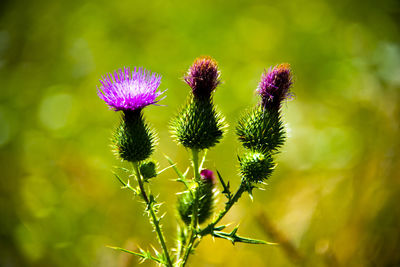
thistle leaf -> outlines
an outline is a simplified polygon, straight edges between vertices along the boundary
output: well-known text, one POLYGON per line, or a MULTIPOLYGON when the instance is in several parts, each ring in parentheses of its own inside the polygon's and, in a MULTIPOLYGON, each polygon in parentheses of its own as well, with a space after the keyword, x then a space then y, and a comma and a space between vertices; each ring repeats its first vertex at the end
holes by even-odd
POLYGON ((221 183, 221 186, 222 184, 224 190, 221 192, 229 199, 227 200, 231 200, 232 196, 232 194, 229 188, 230 188, 230 186, 229 182, 226 184, 223 179, 218 170, 217 169, 217 174, 221 183))
POLYGON ((240 226, 236 226, 230 233, 228 233, 220 231, 215 231, 215 229, 212 233, 212 236, 219 238, 225 239, 231 241, 233 245, 234 244, 237 242, 252 244, 262 244, 275 245, 278 243, 269 242, 261 240, 254 239, 246 237, 242 237, 238 235, 237 236, 238 227, 240 226))
POLYGON ((166 155, 163 156, 167 159, 167 160, 178 176, 179 178, 184 179, 185 179, 185 177, 180 170, 176 167, 176 163, 172 162, 174 161, 166 155))
POLYGON ((141 249, 140 248, 140 253, 128 250, 123 248, 110 246, 106 246, 109 248, 120 251, 135 255, 141 258, 142 260, 142 262, 146 260, 151 260, 156 262, 160 264, 164 264, 166 263, 163 259, 152 256, 150 252, 149 251, 145 251, 141 249))
POLYGON ((220 225, 222 226, 214 227, 214 231, 220 231, 227 227, 226 225, 220 225))
POLYGON ((190 187, 188 183, 190 182, 186 179, 186 175, 189 169, 188 168, 184 175, 178 168, 177 169, 176 163, 173 162, 171 158, 170 158, 166 155, 164 155, 167 160, 178 176, 178 180, 177 178, 176 181, 179 182, 183 183, 186 187, 188 190, 190 187))
POLYGON ((114 174, 115 176, 118 180, 123 186, 122 189, 128 189, 134 192, 135 196, 139 194, 139 193, 138 189, 133 188, 130 184, 128 179, 128 182, 126 182, 115 173, 114 174))
POLYGON ((122 170, 122 171, 130 173, 132 171, 128 169, 123 167, 115 167, 118 169, 122 170))

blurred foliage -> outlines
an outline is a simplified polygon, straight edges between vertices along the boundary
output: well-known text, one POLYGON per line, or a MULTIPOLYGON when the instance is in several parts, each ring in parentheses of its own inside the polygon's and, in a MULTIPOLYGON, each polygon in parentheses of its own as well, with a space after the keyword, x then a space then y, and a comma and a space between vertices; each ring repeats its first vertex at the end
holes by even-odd
MULTIPOLYGON (((143 214, 143 208, 128 191, 122 191, 111 171, 114 166, 127 166, 114 158, 109 145, 112 131, 118 124, 120 114, 110 111, 95 94, 101 76, 124 66, 143 66, 163 75, 161 90, 169 88, 163 106, 146 108, 146 116, 159 132, 159 146, 154 155, 162 168, 168 165, 162 152, 179 162, 182 170, 188 163, 186 150, 177 147, 170 137, 168 122, 185 100, 190 88, 181 81, 183 75, 195 57, 209 54, 220 62, 223 83, 216 92, 215 101, 231 126, 222 143, 209 152, 208 168, 219 170, 235 187, 239 182, 236 156, 239 146, 233 131, 238 116, 257 101, 254 92, 264 68, 288 61, 295 72, 294 99, 286 104, 284 118, 290 137, 277 160, 279 164, 265 191, 256 191, 253 203, 245 196, 223 222, 241 222, 241 233, 256 238, 281 242, 280 246, 252 246, 205 238, 189 266, 290 266, 294 264, 313 266, 400 266, 400 177, 399 173, 400 21, 400 3, 396 0, 362 0, 225 1, 215 0, 193 1, 75 1, 15 1, 0 2, 0 167, 2 171, 0 182, 0 266, 132 266, 138 263, 138 258, 104 247, 114 245, 133 250, 139 246, 148 250, 150 243, 156 244, 155 236, 143 214)), ((160 200, 172 204, 176 203, 176 192, 182 189, 173 182, 174 172, 170 169, 151 181, 160 200)), ((164 205, 161 210, 169 212, 163 221, 169 245, 175 240, 175 205, 164 205)))

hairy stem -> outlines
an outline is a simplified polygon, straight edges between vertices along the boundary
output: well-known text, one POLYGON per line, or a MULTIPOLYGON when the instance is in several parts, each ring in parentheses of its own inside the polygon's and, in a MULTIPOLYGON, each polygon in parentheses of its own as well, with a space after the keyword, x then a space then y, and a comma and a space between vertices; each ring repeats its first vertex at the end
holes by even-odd
POLYGON ((181 266, 184 267, 186 264, 191 251, 193 247, 193 245, 197 237, 196 235, 193 235, 190 240, 190 241, 187 246, 186 249, 182 262, 181 266))
POLYGON ((202 236, 209 234, 211 234, 213 230, 216 225, 228 212, 231 208, 239 199, 245 190, 245 186, 243 182, 242 182, 234 195, 226 204, 224 210, 221 211, 216 219, 211 223, 203 229, 199 231, 199 235, 202 236))
MULTIPOLYGON (((239 187, 233 196, 226 204, 224 209, 218 215, 209 225, 204 228, 197 231, 197 221, 195 227, 193 227, 193 223, 195 219, 192 218, 191 230, 191 234, 185 247, 185 252, 181 262, 181 266, 184 267, 196 240, 198 237, 202 237, 209 234, 212 234, 215 227, 223 218, 229 211, 235 203, 239 200, 242 195, 246 190, 246 186, 243 180, 239 187)), ((199 202, 197 197, 199 196, 195 195, 195 204, 199 202)), ((193 166, 197 166, 194 160, 193 166)), ((194 155, 192 159, 197 159, 194 155)))
POLYGON ((149 211, 153 224, 159 240, 160 244, 162 248, 167 261, 166 265, 169 267, 173 267, 170 257, 165 241, 164 235, 163 234, 159 223, 160 219, 157 216, 153 206, 154 203, 153 200, 150 201, 147 195, 143 185, 143 180, 139 171, 138 163, 134 162, 133 164, 137 179, 142 197, 146 204, 147 208, 149 211))
POLYGON ((199 150, 193 148, 191 151, 192 151, 192 160, 194 175, 195 181, 198 182, 200 181, 199 164, 199 150))
POLYGON ((180 259, 184 250, 186 243, 186 233, 184 228, 183 230, 179 224, 178 226, 178 231, 177 246, 176 251, 177 251, 176 255, 176 259, 180 259))
POLYGON ((191 222, 191 235, 192 235, 196 232, 198 224, 198 213, 199 197, 197 188, 198 188, 200 180, 199 168, 198 155, 199 151, 196 149, 192 149, 192 156, 193 166, 194 176, 196 183, 196 187, 194 191, 194 199, 192 215, 191 222))
POLYGON ((139 170, 138 163, 136 162, 133 163, 134 168, 138 183, 140 190, 141 195, 147 206, 149 206, 149 202, 150 203, 145 190, 143 184, 143 183, 139 170))
POLYGON ((194 241, 195 241, 197 237, 198 219, 198 214, 199 196, 197 191, 198 184, 200 181, 199 165, 199 161, 198 157, 199 151, 196 149, 192 149, 192 160, 194 176, 194 180, 196 181, 196 187, 192 192, 194 198, 192 215, 190 227, 190 236, 188 239, 185 247, 183 256, 181 264, 182 267, 185 266, 186 263, 192 249, 194 241))

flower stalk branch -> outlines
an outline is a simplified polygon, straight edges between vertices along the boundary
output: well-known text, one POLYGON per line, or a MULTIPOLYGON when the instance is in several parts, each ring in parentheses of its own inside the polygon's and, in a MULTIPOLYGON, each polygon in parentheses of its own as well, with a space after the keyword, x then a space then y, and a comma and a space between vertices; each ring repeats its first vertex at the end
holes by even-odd
POLYGON ((155 202, 154 198, 150 193, 150 199, 148 198, 145 190, 143 184, 143 180, 141 175, 139 171, 138 163, 134 162, 133 164, 140 191, 142 197, 145 202, 146 206, 146 210, 148 210, 151 217, 152 223, 157 234, 158 239, 163 250, 164 255, 167 262, 166 261, 166 266, 171 267, 172 267, 172 262, 168 251, 163 233, 159 224, 160 220, 157 216, 154 207, 155 202))
POLYGON ((213 222, 208 225, 203 229, 200 230, 199 233, 200 236, 204 236, 210 234, 212 234, 216 226, 224 217, 229 211, 231 208, 239 199, 245 191, 245 186, 243 182, 242 182, 239 187, 238 189, 231 199, 229 199, 225 206, 224 210, 221 211, 218 215, 213 221, 213 222))
POLYGON ((183 260, 182 258, 181 265, 183 267, 186 263, 193 246, 193 244, 196 238, 196 236, 198 225, 198 207, 199 197, 198 190, 196 190, 199 185, 200 180, 198 156, 199 152, 197 149, 194 148, 190 151, 192 151, 192 163, 194 175, 195 185, 196 187, 194 191, 193 189, 191 193, 193 196, 193 208, 191 221, 190 228, 190 236, 186 245, 184 249, 183 260))

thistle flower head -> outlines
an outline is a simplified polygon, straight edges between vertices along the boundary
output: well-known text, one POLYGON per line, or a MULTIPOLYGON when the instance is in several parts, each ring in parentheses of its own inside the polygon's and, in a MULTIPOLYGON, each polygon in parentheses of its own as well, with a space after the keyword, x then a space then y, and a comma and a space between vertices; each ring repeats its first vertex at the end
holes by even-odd
POLYGON ((214 59, 208 56, 204 56, 196 59, 193 64, 189 69, 187 74, 184 78, 185 82, 192 88, 192 92, 195 98, 203 98, 208 99, 211 95, 220 82, 219 78, 220 74, 217 63, 214 59))
POLYGON ((215 177, 213 171, 207 169, 203 169, 200 173, 201 180, 204 182, 208 184, 215 184, 215 177))
POLYGON ((151 104, 157 103, 160 99, 156 99, 164 92, 157 91, 158 88, 161 82, 161 76, 141 68, 136 69, 136 66, 132 72, 129 67, 124 67, 124 70, 120 69, 113 74, 109 73, 100 81, 102 84, 98 90, 98 96, 102 99, 115 111, 124 110, 139 110, 151 104))
POLYGON ((292 82, 292 75, 289 64, 281 64, 267 70, 262 75, 257 92, 261 95, 262 99, 262 105, 265 107, 269 107, 279 109, 282 101, 286 99, 291 96, 290 89, 292 82))

